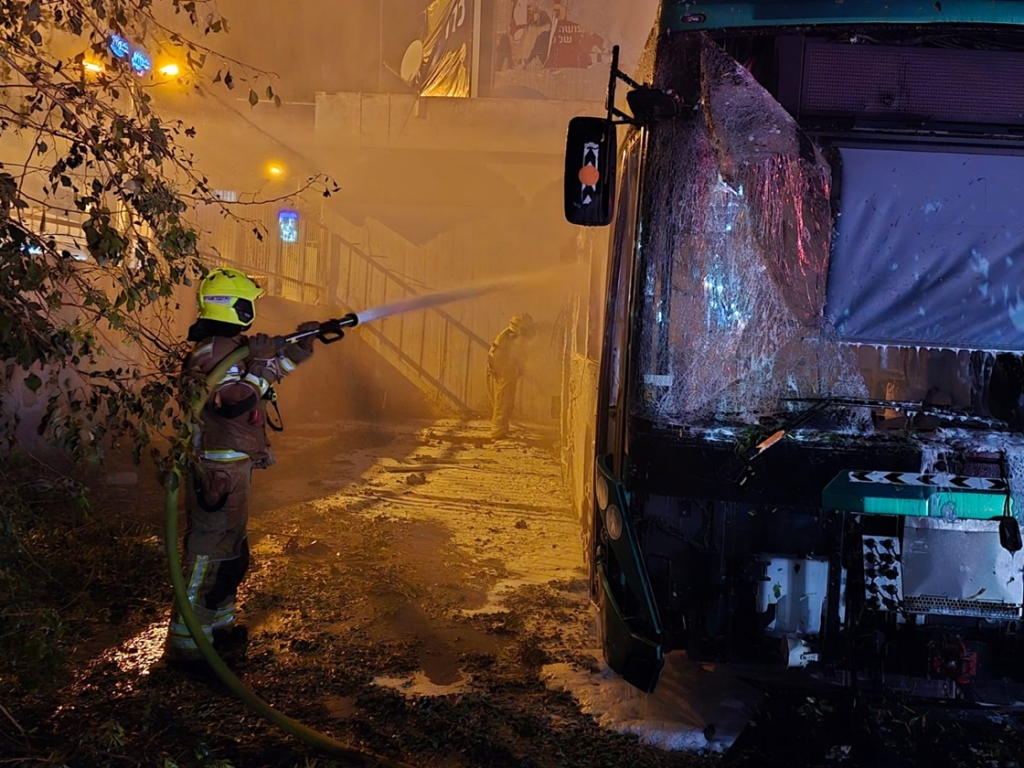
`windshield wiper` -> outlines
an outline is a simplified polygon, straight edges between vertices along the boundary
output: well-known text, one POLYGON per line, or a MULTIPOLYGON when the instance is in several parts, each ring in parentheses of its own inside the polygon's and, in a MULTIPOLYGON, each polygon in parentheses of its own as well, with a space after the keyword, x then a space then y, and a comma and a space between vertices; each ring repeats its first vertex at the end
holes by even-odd
POLYGON ((798 428, 829 406, 835 404, 832 398, 813 399, 812 405, 800 411, 784 422, 780 428, 742 454, 731 457, 719 469, 719 477, 728 482, 743 484, 752 470, 751 462, 767 450, 782 440, 792 431, 798 428))
POLYGON ((967 410, 953 407, 920 402, 848 397, 829 397, 823 398, 798 397, 784 399, 789 402, 824 403, 847 407, 861 407, 873 409, 885 409, 902 412, 908 415, 925 414, 936 416, 946 420, 1003 430, 1010 428, 1009 422, 977 415, 967 410))
POLYGON ((728 482, 743 484, 753 469, 753 461, 792 432, 829 407, 884 409, 904 412, 910 415, 921 413, 976 426, 1005 430, 1010 427, 1009 423, 1000 420, 983 417, 948 406, 934 405, 917 402, 845 397, 831 397, 784 398, 785 402, 810 403, 809 407, 799 411, 783 423, 781 427, 742 454, 731 457, 719 469, 719 478, 728 482))

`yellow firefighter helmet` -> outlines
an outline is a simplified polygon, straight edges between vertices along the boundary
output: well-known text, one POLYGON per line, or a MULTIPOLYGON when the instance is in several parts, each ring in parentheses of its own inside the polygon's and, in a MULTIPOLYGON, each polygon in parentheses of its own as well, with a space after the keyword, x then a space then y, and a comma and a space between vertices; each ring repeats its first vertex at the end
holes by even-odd
POLYGON ((243 326, 249 326, 255 319, 255 300, 263 295, 264 291, 242 271, 230 268, 218 268, 209 272, 200 283, 197 295, 200 318, 243 326))
POLYGON ((528 314, 522 315, 515 315, 510 319, 509 328, 514 332, 523 332, 528 333, 534 331, 534 322, 532 316, 528 314))

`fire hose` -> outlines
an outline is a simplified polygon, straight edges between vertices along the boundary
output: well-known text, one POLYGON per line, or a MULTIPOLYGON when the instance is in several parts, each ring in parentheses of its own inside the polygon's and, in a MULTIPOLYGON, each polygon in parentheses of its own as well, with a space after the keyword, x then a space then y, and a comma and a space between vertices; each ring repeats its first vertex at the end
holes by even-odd
MULTIPOLYGON (((280 712, 258 696, 241 681, 220 657, 203 630, 188 598, 178 546, 178 502, 184 467, 177 463, 169 475, 166 486, 166 520, 165 537, 170 576, 178 611, 203 657, 219 680, 251 709, 265 719, 308 745, 332 754, 352 760, 354 765, 408 767, 404 764, 336 740, 309 727, 280 712)), ((248 347, 240 347, 221 362, 207 377, 205 396, 196 397, 191 404, 191 418, 196 422, 213 388, 213 382, 221 380, 229 368, 245 359, 249 352, 248 347)), ((344 337, 343 328, 355 326, 360 321, 356 315, 350 314, 343 318, 322 323, 318 330, 294 334, 285 338, 288 343, 314 336, 327 345, 344 337)))

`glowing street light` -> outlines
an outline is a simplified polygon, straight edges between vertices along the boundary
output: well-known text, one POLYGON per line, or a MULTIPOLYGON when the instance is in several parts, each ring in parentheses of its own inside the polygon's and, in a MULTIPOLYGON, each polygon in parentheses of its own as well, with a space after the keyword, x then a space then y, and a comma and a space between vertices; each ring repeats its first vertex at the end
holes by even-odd
POLYGON ((83 70, 92 74, 98 74, 104 72, 104 67, 101 63, 93 61, 83 61, 82 66, 83 70))
POLYGON ((178 64, 171 62, 159 68, 158 72, 162 75, 169 78, 176 78, 180 73, 180 68, 178 64))
POLYGON ((266 174, 271 178, 278 179, 284 176, 285 170, 283 166, 278 163, 272 162, 267 164, 266 169, 266 174))

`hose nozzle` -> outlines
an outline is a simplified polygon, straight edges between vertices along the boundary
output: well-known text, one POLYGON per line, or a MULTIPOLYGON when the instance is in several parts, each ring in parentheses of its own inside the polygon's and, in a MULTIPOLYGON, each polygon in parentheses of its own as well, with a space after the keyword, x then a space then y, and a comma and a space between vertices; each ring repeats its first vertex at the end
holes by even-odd
POLYGON ((341 340, 344 336, 344 329, 356 326, 359 322, 358 316, 354 313, 349 313, 341 318, 333 319, 321 322, 316 330, 295 333, 285 338, 288 343, 293 343, 306 338, 315 337, 325 344, 329 344, 341 340))

